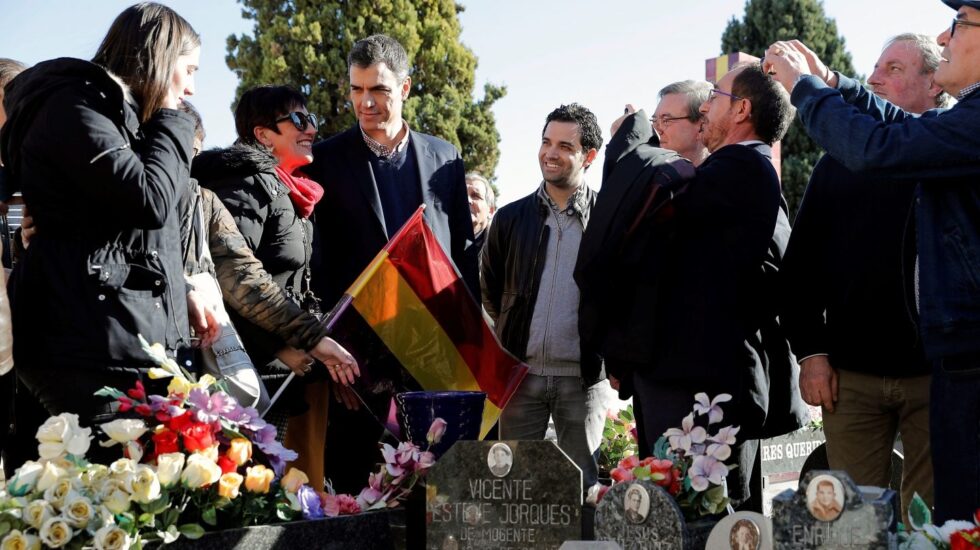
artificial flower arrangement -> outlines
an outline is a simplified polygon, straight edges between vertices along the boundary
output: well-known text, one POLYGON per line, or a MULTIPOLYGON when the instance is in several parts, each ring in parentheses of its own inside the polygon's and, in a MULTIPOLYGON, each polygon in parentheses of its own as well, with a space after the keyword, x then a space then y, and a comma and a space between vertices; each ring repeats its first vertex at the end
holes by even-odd
POLYGON ((598 465, 601 472, 608 473, 618 466, 623 459, 638 454, 636 427, 632 404, 614 414, 610 409, 607 413, 600 446, 598 465))
MULTIPOLYGON (((384 448, 385 464, 358 496, 319 493, 308 485, 309 478, 296 468, 284 473, 286 464, 298 456, 278 443, 274 426, 265 422, 254 408, 240 406, 213 377, 204 374, 199 381, 178 366, 157 343, 151 347, 141 338, 144 349, 158 366, 148 372, 151 379, 171 378, 166 396, 148 395, 141 383, 125 392, 106 387, 96 393, 115 400, 121 413, 133 415, 106 423, 98 427, 107 439, 99 443, 104 447, 121 445, 124 457, 106 465, 86 461, 92 438, 92 428, 80 427, 77 415, 66 413, 49 418, 37 431, 39 460, 23 464, 0 492, 0 549, 11 550, 94 547, 98 550, 140 549, 145 542, 171 543, 180 537, 199 538, 205 531, 346 514, 395 506, 434 462, 432 454, 410 443, 384 448)), ((430 431, 430 444, 440 438, 446 423, 438 418, 430 431)))
POLYGON ((899 531, 899 548, 906 550, 963 550, 980 548, 980 510, 975 511, 971 521, 950 520, 939 526, 932 524, 932 518, 930 508, 920 496, 916 493, 909 507, 908 516, 908 526, 902 525, 899 531))
MULTIPOLYGON (((721 423, 724 415, 720 404, 731 400, 731 394, 721 394, 711 400, 704 392, 695 395, 694 411, 683 419, 681 427, 668 429, 655 445, 652 456, 641 460, 635 454, 625 458, 610 472, 614 484, 639 480, 648 480, 664 488, 676 501, 688 520, 723 512, 729 504, 726 486, 726 478, 729 470, 736 467, 723 464, 731 455, 731 448, 736 442, 737 426, 724 426, 711 435, 707 429, 694 423, 697 417, 706 417, 708 427, 721 423)), ((606 490, 600 490, 600 499, 606 490)))

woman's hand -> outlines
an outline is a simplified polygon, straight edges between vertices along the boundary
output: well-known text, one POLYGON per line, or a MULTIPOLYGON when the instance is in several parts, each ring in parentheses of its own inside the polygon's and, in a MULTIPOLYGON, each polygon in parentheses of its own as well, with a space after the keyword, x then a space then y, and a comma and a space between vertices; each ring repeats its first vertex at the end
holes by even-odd
POLYGON ((360 409, 360 402, 351 387, 343 385, 335 385, 332 392, 336 401, 344 405, 348 410, 357 411, 360 409))
POLYGON ((28 249, 31 239, 36 232, 36 226, 34 225, 33 218, 28 212, 28 208, 25 206, 23 210, 23 215, 20 234, 21 242, 24 250, 28 249))
POLYGON ((298 376, 304 376, 311 371, 314 364, 314 358, 301 350, 288 346, 281 349, 276 353, 276 357, 283 363, 288 366, 293 373, 298 376))
POLYGON ((357 376, 361 375, 356 360, 345 348, 329 337, 323 337, 309 353, 325 365, 332 379, 336 383, 346 385, 352 384, 357 376))
POLYGON ((215 316, 213 304, 208 300, 207 295, 192 289, 187 295, 188 316, 191 325, 199 339, 194 347, 205 348, 209 347, 221 336, 221 326, 215 316))

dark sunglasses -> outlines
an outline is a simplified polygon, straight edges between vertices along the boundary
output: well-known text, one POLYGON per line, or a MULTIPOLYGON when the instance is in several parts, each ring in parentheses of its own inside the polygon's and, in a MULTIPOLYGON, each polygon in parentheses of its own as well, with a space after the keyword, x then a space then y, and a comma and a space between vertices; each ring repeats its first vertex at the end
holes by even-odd
POLYGON ((275 120, 277 124, 284 121, 290 121, 298 131, 302 132, 307 129, 308 125, 312 125, 314 130, 318 129, 319 122, 317 116, 311 113, 309 114, 297 111, 283 116, 275 120))

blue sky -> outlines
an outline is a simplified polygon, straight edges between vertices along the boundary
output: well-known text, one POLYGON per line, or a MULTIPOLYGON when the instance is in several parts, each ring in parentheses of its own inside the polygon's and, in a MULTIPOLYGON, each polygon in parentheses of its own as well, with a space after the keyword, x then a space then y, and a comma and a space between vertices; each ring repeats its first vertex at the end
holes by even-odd
MULTIPOLYGON (((462 41, 480 58, 477 73, 478 91, 486 81, 508 86, 508 95, 494 106, 501 138, 501 157, 496 176, 503 203, 530 193, 541 179, 536 157, 544 116, 557 105, 574 101, 593 109, 605 130, 627 102, 653 110, 658 89, 673 81, 704 76, 704 59, 720 55, 720 36, 729 18, 743 14, 743 0, 710 0, 671 2, 652 0, 595 2, 580 0, 464 0, 462 41)), ((31 63, 59 56, 90 58, 114 17, 132 1, 104 0, 40 0, 36 2, 0 0, 0 55, 31 63)), ((235 138, 231 106, 237 79, 224 63, 226 37, 251 30, 251 22, 241 19, 241 6, 232 0, 175 0, 162 2, 176 9, 203 35, 202 62, 193 103, 202 111, 208 133, 208 146, 227 145, 235 138)), ((934 36, 950 23, 954 12, 938 0, 823 0, 826 14, 835 19, 859 72, 869 74, 886 38, 902 32, 922 32, 934 36)), ((589 184, 598 186, 598 170, 588 173, 589 184)))

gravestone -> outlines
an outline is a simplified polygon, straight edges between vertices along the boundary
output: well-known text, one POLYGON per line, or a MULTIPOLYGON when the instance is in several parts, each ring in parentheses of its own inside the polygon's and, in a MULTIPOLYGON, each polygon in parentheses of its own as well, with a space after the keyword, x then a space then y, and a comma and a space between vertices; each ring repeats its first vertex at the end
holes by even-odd
MULTIPOLYGON (((796 487, 801 474, 806 469, 807 459, 815 452, 822 452, 821 446, 825 440, 823 429, 805 428, 769 439, 760 440, 760 478, 762 485, 758 488, 763 497, 763 514, 771 515, 771 502, 774 497, 785 490, 796 487)), ((754 486, 753 491, 758 490, 754 486)))
POLYGON ((582 472, 552 441, 458 441, 432 468, 427 476, 426 547, 433 550, 532 549, 558 550, 564 541, 581 539, 582 513, 582 472))
POLYGON ((897 549, 898 496, 893 490, 856 486, 850 477, 842 471, 816 470, 805 473, 796 491, 786 490, 773 500, 773 536, 776 549, 897 549))
POLYGON ((705 550, 773 550, 772 530, 770 520, 759 513, 742 511, 723 517, 712 530, 707 540, 705 550))
POLYGON ((616 542, 625 550, 686 550, 692 547, 681 510, 671 496, 660 487, 646 479, 612 485, 597 506, 595 528, 596 539, 616 542))
POLYGON ((623 550, 619 544, 611 541, 566 541, 560 548, 559 550, 623 550))

